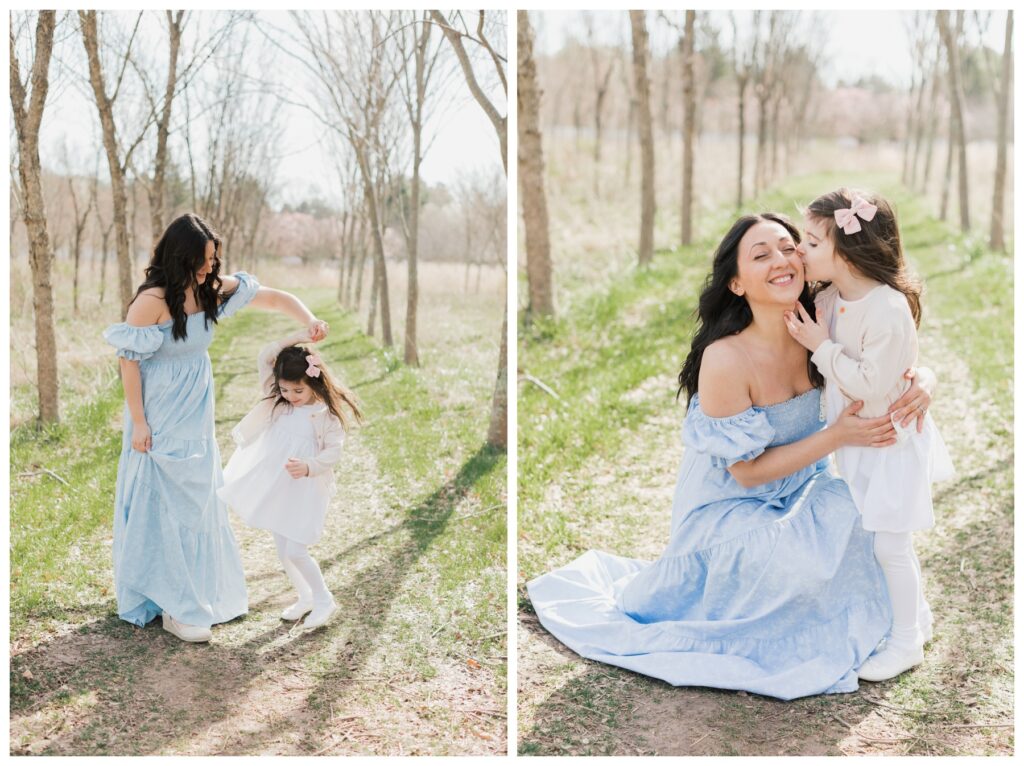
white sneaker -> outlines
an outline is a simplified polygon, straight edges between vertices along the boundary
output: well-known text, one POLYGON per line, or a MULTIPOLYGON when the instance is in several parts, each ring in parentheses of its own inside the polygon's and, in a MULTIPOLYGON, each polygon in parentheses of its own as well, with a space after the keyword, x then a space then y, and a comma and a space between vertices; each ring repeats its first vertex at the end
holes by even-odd
POLYGON ((860 667, 857 672, 861 680, 876 682, 893 678, 899 675, 922 662, 924 658, 922 646, 917 646, 908 648, 897 646, 889 646, 869 657, 860 667))
POLYGON ((302 624, 303 629, 314 629, 320 627, 328 622, 335 614, 339 610, 333 599, 325 604, 314 605, 309 615, 302 624))
POLYGON ((198 643, 211 641, 212 633, 210 629, 204 627, 189 625, 177 621, 171 616, 165 612, 162 615, 162 623, 163 629, 182 640, 188 642, 198 643))
POLYGON ((284 609, 281 613, 281 619, 288 621, 296 621, 302 618, 306 613, 310 612, 313 607, 312 602, 299 599, 298 601, 284 609))

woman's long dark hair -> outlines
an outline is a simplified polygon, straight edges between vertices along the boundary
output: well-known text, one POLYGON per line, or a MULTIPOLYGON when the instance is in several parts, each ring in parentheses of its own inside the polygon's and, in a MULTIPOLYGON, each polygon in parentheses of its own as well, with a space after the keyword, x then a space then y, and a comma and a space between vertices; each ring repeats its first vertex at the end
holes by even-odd
MULTIPOLYGON (((715 251, 711 272, 707 277, 699 299, 697 314, 697 324, 690 350, 678 376, 677 398, 686 389, 688 404, 697 391, 700 368, 704 350, 718 339, 739 333, 753 321, 753 315, 746 299, 733 293, 729 286, 738 273, 738 247, 742 238, 751 227, 762 221, 774 222, 784 227, 796 243, 800 242, 799 230, 786 216, 776 213, 767 212, 757 215, 743 216, 734 223, 715 251)), ((811 316, 815 315, 812 295, 806 282, 799 299, 811 316)), ((810 361, 808 352, 808 374, 815 387, 823 386, 823 378, 810 361)))
POLYGON ((270 398, 274 399, 274 411, 279 405, 288 403, 281 394, 280 381, 302 383, 308 386, 348 431, 350 422, 344 411, 343 405, 349 409, 357 422, 362 422, 363 416, 354 393, 334 380, 324 365, 320 365, 320 376, 312 377, 306 374, 309 364, 306 357, 313 352, 301 346, 290 346, 281 350, 274 364, 274 382, 270 398))
POLYGON ((883 283, 905 295, 916 325, 920 326, 922 285, 907 272, 896 215, 890 203, 878 194, 843 187, 818 197, 806 209, 807 213, 822 222, 837 254, 862 274, 877 282, 883 283), (857 195, 878 208, 871 222, 857 217, 861 228, 859 232, 848 234, 838 228, 835 219, 835 211, 852 207, 852 199, 857 195))
POLYGON ((171 222, 156 245, 150 262, 145 271, 145 278, 129 305, 145 290, 156 287, 163 288, 165 301, 173 319, 172 335, 175 340, 187 338, 187 317, 184 307, 187 291, 195 286, 195 275, 204 266, 207 242, 214 241, 215 251, 212 267, 204 283, 196 288, 197 299, 205 314, 205 323, 216 322, 219 302, 224 298, 220 291, 222 283, 219 276, 221 239, 217 233, 198 215, 187 213, 171 222))

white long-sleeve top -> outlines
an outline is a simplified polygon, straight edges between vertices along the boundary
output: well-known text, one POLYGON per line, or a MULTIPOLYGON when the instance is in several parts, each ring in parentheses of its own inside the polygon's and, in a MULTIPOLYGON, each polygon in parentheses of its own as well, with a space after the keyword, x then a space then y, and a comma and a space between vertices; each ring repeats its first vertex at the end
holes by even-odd
POLYGON ((834 284, 815 297, 817 316, 829 318, 830 339, 821 343, 810 358, 826 380, 827 386, 836 386, 849 403, 862 400, 865 407, 857 414, 866 418, 884 416, 889 408, 911 385, 903 376, 906 370, 917 364, 918 346, 916 327, 906 297, 898 291, 883 283, 858 300, 845 302, 834 284))

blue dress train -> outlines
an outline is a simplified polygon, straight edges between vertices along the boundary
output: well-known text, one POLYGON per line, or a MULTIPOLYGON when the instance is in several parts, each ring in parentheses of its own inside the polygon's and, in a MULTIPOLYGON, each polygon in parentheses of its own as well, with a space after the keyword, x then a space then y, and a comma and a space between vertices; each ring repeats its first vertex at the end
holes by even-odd
MULTIPOLYGON (((238 547, 228 521, 227 509, 215 492, 223 484, 221 460, 215 434, 215 401, 211 363, 207 350, 213 338, 214 324, 201 312, 187 316, 187 338, 174 341, 171 321, 139 328, 122 322, 105 329, 104 338, 117 349, 117 356, 138 361, 142 380, 143 407, 152 437, 152 448, 144 453, 131 448, 133 425, 126 403, 115 499, 113 557, 115 588, 120 618, 141 627, 165 611, 184 624, 206 627, 246 614, 249 605, 238 547)), ((260 286, 255 278, 240 271, 238 289, 218 308, 218 320, 229 317, 252 300, 260 286)))
POLYGON ((818 388, 789 400, 724 418, 708 418, 700 408, 698 395, 691 400, 682 432, 686 451, 679 473, 673 504, 670 544, 659 559, 651 563, 591 550, 566 566, 528 582, 528 592, 542 625, 577 654, 683 686, 703 686, 748 691, 787 700, 807 695, 853 691, 859 688, 856 671, 890 629, 891 613, 885 580, 873 554, 873 533, 865 532, 845 482, 828 473, 826 459, 778 480, 752 488, 742 488, 726 469, 735 462, 753 459, 768 447, 792 443, 821 429, 818 388))

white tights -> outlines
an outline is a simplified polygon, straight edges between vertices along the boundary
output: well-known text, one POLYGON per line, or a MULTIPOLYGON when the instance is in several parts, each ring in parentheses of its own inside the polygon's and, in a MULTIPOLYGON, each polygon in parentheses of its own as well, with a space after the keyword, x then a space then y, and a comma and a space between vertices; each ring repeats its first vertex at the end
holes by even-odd
POLYGON ((277 533, 272 533, 275 541, 279 558, 286 573, 294 588, 298 591, 300 600, 317 604, 330 602, 332 597, 323 578, 320 568, 308 553, 307 546, 289 539, 277 533))
POLYGON ((920 564, 913 547, 912 533, 875 532, 874 552, 886 578, 893 612, 893 624, 890 643, 906 647, 918 646, 921 641, 919 618, 925 607, 922 589, 920 564))

